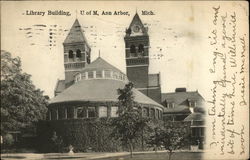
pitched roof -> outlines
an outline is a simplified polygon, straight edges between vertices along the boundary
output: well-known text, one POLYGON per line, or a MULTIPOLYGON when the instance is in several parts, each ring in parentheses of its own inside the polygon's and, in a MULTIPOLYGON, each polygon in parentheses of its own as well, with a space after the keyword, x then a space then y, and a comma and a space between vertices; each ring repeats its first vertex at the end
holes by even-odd
MULTIPOLYGON (((117 89, 120 88, 124 88, 125 84, 125 82, 111 79, 93 79, 91 80, 83 80, 76 83, 66 89, 61 93, 57 96, 51 99, 49 103, 52 104, 56 103, 71 102, 96 101, 94 102, 99 101, 103 102, 108 101, 118 102, 118 94, 117 89)), ((139 103, 155 105, 162 108, 164 107, 145 95, 139 91, 135 89, 133 89, 134 97, 135 97, 135 101, 139 103)))
POLYGON ((124 73, 122 71, 110 64, 106 61, 100 57, 98 57, 98 58, 88 65, 86 65, 86 67, 81 71, 86 71, 96 69, 103 69, 101 70, 105 69, 115 71, 124 73))
POLYGON ((64 42, 64 44, 71 43, 80 42, 87 43, 87 41, 84 34, 82 28, 81 30, 81 26, 78 20, 79 19, 76 19, 69 32, 64 42))
POLYGON ((186 101, 189 99, 191 100, 195 100, 197 104, 197 106, 203 106, 204 99, 203 98, 198 92, 199 91, 194 91, 190 92, 180 92, 166 93, 162 93, 162 102, 166 101, 168 102, 172 102, 176 104, 177 105, 186 105, 186 101))
POLYGON ((142 22, 138 14, 136 13, 133 18, 129 26, 130 30, 134 25, 137 25, 141 27, 142 31, 143 34, 146 35, 147 35, 147 31, 142 22))
POLYGON ((204 121, 205 119, 204 114, 200 113, 196 113, 198 112, 194 113, 193 113, 188 116, 183 120, 185 121, 204 121))
POLYGON ((186 105, 177 105, 179 106, 175 106, 172 108, 168 108, 164 107, 164 113, 170 114, 175 113, 179 113, 184 114, 188 113, 187 114, 191 113, 191 112, 188 106, 186 105))

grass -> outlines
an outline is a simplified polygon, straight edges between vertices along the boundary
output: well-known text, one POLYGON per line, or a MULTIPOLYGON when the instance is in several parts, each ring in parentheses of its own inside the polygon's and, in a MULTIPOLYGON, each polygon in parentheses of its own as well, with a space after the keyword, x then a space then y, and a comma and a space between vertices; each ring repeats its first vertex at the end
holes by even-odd
MULTIPOLYGON (((94 160, 168 160, 168 153, 164 152, 166 153, 150 153, 134 154, 132 159, 130 156, 118 156, 116 157, 100 158, 94 160)), ((173 154, 171 160, 198 160, 202 159, 202 153, 194 152, 178 152, 173 154)))

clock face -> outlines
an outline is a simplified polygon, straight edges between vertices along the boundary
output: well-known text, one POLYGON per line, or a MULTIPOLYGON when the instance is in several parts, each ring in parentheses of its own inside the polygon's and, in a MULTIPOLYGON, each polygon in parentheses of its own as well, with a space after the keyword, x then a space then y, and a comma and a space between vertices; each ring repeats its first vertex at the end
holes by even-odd
POLYGON ((140 27, 136 25, 133 27, 133 31, 135 32, 139 32, 140 31, 140 27))

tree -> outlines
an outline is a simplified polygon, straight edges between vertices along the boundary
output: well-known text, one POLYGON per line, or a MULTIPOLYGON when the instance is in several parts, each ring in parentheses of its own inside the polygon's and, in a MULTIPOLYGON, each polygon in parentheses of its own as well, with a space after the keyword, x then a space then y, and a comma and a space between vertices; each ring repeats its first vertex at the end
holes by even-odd
POLYGON ((162 138, 161 136, 162 128, 158 127, 154 127, 156 128, 153 128, 153 132, 151 132, 151 134, 149 138, 147 139, 147 143, 149 147, 154 147, 155 152, 157 152, 158 148, 160 148, 162 145, 162 138))
POLYGON ((171 125, 167 125, 161 128, 156 128, 154 136, 153 134, 150 141, 149 139, 149 144, 157 146, 164 146, 165 149, 168 150, 169 160, 171 160, 172 154, 173 156, 174 151, 182 148, 187 144, 188 140, 188 134, 180 127, 173 124, 169 124, 171 125))
POLYGON ((119 107, 118 114, 119 112, 119 117, 113 120, 112 125, 114 128, 112 135, 118 139, 120 139, 122 143, 128 145, 131 158, 133 155, 133 148, 135 141, 139 136, 140 138, 140 129, 139 129, 145 121, 142 121, 141 118, 140 113, 137 107, 139 105, 134 101, 133 90, 132 92, 133 87, 133 83, 129 82, 123 89, 118 89, 119 98, 118 96, 119 103, 119 107))
POLYGON ((45 118, 46 113, 47 109, 47 103, 46 97, 43 96, 43 92, 39 89, 36 89, 31 80, 31 75, 22 72, 21 65, 21 61, 19 57, 15 58, 12 58, 10 53, 5 51, 1 51, 1 133, 4 134, 8 132, 8 131, 23 130, 31 129, 35 126, 34 123, 40 120, 45 118))

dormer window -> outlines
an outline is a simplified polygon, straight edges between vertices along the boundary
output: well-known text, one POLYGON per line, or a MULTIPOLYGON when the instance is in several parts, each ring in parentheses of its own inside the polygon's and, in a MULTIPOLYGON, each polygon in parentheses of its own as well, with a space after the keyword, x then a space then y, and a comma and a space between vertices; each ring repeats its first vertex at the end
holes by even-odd
POLYGON ((167 102, 167 103, 166 107, 169 108, 174 108, 175 105, 174 102, 167 102))

